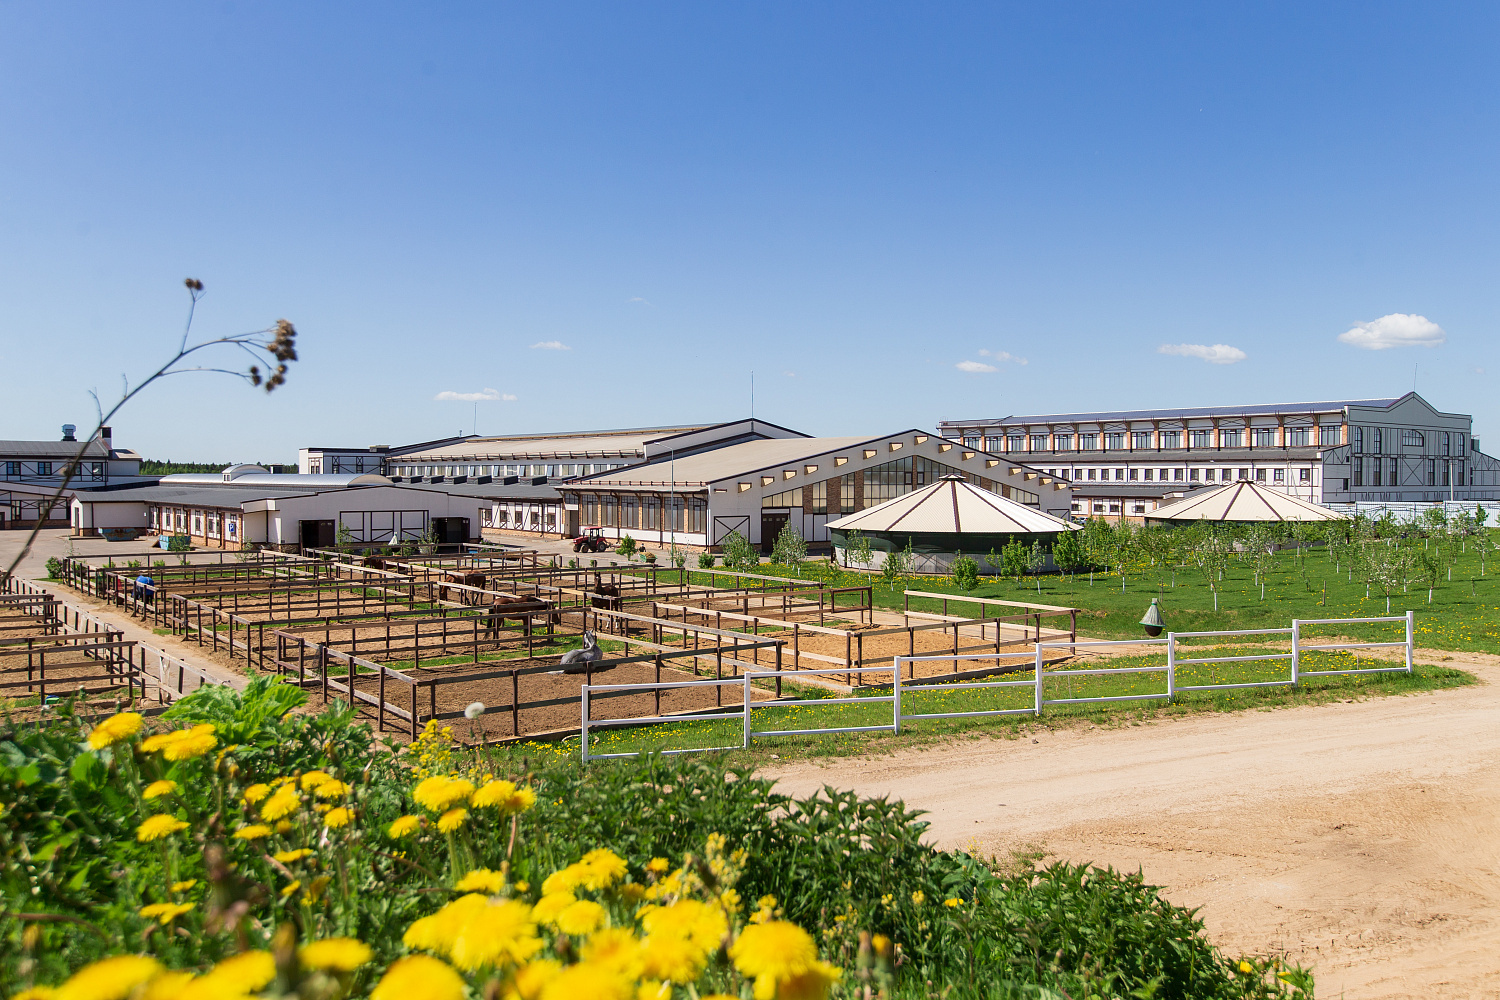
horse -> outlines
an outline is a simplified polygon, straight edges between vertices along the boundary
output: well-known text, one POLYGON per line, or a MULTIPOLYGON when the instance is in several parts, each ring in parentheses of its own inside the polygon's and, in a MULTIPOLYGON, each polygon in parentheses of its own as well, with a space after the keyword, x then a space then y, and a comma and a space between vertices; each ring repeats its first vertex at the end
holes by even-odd
POLYGON ((615 611, 621 610, 622 602, 620 588, 614 584, 606 584, 602 582, 601 574, 596 571, 594 586, 592 590, 591 607, 615 611))
MULTIPOLYGON (((518 597, 502 597, 494 599, 487 612, 481 619, 487 638, 499 639, 506 617, 521 617, 524 635, 530 635, 532 630, 532 614, 552 611, 551 603, 543 600, 518 597)), ((559 616, 554 613, 549 617, 555 624, 558 620, 559 616)))
MULTIPOLYGON (((479 572, 467 572, 455 570, 447 570, 443 576, 446 584, 461 584, 483 592, 487 583, 486 574, 479 572)), ((483 603, 484 595, 475 591, 467 590, 458 590, 458 602, 467 605, 477 606, 483 603)), ((440 585, 438 589, 438 600, 448 602, 450 586, 440 585)))
POLYGON ((588 664, 602 660, 603 654, 597 644, 594 631, 584 631, 583 636, 583 644, 581 648, 570 650, 561 656, 560 663, 563 673, 568 674, 586 673, 589 669, 588 664))

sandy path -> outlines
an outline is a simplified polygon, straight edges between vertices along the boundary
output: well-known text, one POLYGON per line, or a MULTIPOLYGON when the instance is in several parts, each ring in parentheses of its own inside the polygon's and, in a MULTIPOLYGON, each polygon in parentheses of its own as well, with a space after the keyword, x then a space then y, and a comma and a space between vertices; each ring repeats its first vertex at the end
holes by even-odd
POLYGON ((1192 716, 1118 729, 1043 729, 1017 740, 956 740, 941 747, 877 759, 849 759, 768 770, 782 791, 803 795, 824 784, 895 797, 928 811, 934 840, 949 848, 976 845, 987 852, 1039 843, 1051 856, 1141 870, 1179 904, 1200 908, 1214 941, 1233 952, 1283 952, 1316 970, 1320 998, 1500 997, 1500 684, 1500 657, 1455 656, 1451 664, 1473 671, 1486 683, 1447 692, 1279 710, 1192 716))

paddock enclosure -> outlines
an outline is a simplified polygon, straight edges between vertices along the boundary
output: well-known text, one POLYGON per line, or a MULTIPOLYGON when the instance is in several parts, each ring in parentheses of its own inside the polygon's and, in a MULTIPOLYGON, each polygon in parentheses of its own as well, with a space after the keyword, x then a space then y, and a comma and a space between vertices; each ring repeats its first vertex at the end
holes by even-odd
MULTIPOLYGON (((1029 664, 1030 644, 1042 635, 1041 620, 1033 610, 975 618, 908 614, 901 625, 877 624, 871 589, 724 571, 701 571, 637 564, 584 568, 545 563, 532 552, 497 552, 488 547, 454 554, 397 557, 322 552, 312 558, 279 553, 195 553, 145 566, 115 566, 97 559, 67 559, 63 576, 70 586, 119 606, 153 628, 168 630, 254 671, 276 674, 318 696, 351 701, 379 730, 411 738, 430 720, 454 723, 456 735, 489 741, 569 731, 579 726, 582 688, 604 675, 615 684, 741 678, 746 671, 771 671, 775 677, 749 687, 752 700, 781 698, 784 678, 804 674, 803 686, 850 688, 868 685, 867 671, 889 671, 895 657, 924 653, 983 653, 979 674, 1029 664), (561 660, 587 630, 597 634, 605 659, 564 673, 561 660), (485 706, 478 719, 465 719, 465 709, 477 701, 485 706)), ((742 710, 744 684, 616 691, 595 696, 588 709, 597 719, 742 710)))

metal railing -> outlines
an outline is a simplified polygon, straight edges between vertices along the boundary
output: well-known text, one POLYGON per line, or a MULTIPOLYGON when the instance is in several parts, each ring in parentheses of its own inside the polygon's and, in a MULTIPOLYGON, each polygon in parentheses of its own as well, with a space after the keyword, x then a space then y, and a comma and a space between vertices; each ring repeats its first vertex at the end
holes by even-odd
POLYGON ((949 661, 987 659, 1011 658, 1014 654, 968 654, 959 657, 940 655, 898 657, 896 661, 896 679, 893 687, 894 701, 895 731, 899 733, 902 722, 925 719, 977 717, 1036 713, 1034 707, 933 713, 904 713, 902 705, 902 693, 926 691, 938 691, 949 693, 986 689, 1035 687, 1035 680, 946 682, 923 684, 901 682, 900 671, 902 664, 923 661, 949 661))

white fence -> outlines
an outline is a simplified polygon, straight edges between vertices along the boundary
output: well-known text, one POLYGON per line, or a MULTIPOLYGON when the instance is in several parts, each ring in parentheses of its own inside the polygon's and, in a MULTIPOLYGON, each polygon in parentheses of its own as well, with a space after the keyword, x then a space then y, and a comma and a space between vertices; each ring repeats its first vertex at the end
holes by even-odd
POLYGON ((742 685, 743 699, 739 712, 743 737, 738 744, 661 751, 675 754, 749 748, 755 739, 784 736, 887 731, 899 733, 904 722, 927 719, 1019 715, 1041 716, 1046 706, 1133 701, 1171 701, 1184 692, 1299 685, 1302 678, 1413 671, 1414 611, 1401 616, 1340 619, 1294 620, 1290 628, 1171 633, 1156 639, 1093 641, 1052 641, 1035 643, 1036 658, 1032 678, 1016 680, 917 683, 901 681, 902 666, 920 662, 994 659, 1015 654, 974 654, 896 657, 891 667, 868 667, 859 672, 891 672, 892 678, 890 695, 811 699, 753 699, 752 680, 842 673, 846 670, 786 671, 750 671, 733 679, 582 686, 582 760, 636 757, 641 751, 598 754, 589 752, 590 729, 638 726, 732 718, 732 712, 710 709, 687 713, 606 720, 590 719, 590 692, 654 691, 707 686, 742 685), (891 722, 870 725, 761 730, 753 729, 753 713, 767 708, 891 705, 891 722), (964 711, 907 713, 903 708, 903 696, 918 692, 957 693, 1027 688, 1032 693, 1031 706, 964 711), (1045 662, 1046 650, 1109 647, 1164 647, 1165 665, 1048 669, 1045 662), (1289 674, 1284 678, 1217 684, 1178 684, 1176 671, 1183 666, 1251 663, 1287 660, 1289 674), (1131 694, 1048 698, 1046 682, 1110 675, 1140 675, 1163 678, 1162 688, 1131 694), (1225 638, 1289 635, 1290 650, 1278 653, 1183 658, 1176 653, 1182 639, 1225 638), (1401 666, 1322 670, 1302 670, 1304 654, 1399 647, 1405 651, 1401 666), (1302 632, 1305 626, 1402 623, 1405 636, 1401 641, 1304 642, 1302 632))

